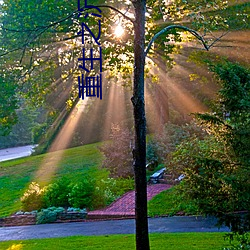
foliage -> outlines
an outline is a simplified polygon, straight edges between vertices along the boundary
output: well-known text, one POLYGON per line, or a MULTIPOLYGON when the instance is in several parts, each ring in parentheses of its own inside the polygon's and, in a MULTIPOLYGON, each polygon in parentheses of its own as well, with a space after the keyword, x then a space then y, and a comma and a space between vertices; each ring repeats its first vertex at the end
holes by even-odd
POLYGON ((16 112, 17 116, 17 123, 13 125, 11 131, 8 135, 2 136, 0 138, 0 148, 5 148, 26 145, 35 144, 38 142, 34 142, 33 137, 33 131, 32 131, 38 122, 43 121, 43 115, 44 111, 41 107, 40 109, 34 108, 30 107, 32 106, 27 105, 24 100, 19 100, 19 103, 22 103, 20 107, 16 112))
POLYGON ((70 205, 74 207, 81 208, 86 208, 84 207, 90 208, 93 206, 92 202, 92 198, 94 190, 94 185, 93 181, 87 180, 85 176, 85 179, 80 182, 77 183, 71 186, 73 187, 68 195, 69 196, 68 200, 70 205))
POLYGON ((77 182, 73 182, 68 179, 64 177, 45 187, 45 190, 43 198, 45 207, 49 207, 53 206, 57 207, 61 206, 62 207, 67 207, 71 206, 79 208, 90 208, 94 205, 92 203, 92 199, 94 188, 94 181, 90 181, 85 175, 85 179, 77 182))
POLYGON ((85 208, 83 209, 72 207, 68 207, 67 210, 67 212, 76 212, 87 213, 86 209, 85 208))
POLYGON ((150 162, 154 161, 158 163, 164 163, 167 157, 171 152, 175 151, 176 148, 181 142, 195 134, 201 138, 205 135, 205 132, 200 129, 194 122, 191 122, 191 123, 183 125, 177 125, 170 123, 165 124, 165 125, 162 131, 157 133, 151 138, 147 144, 147 158, 148 162, 150 162))
POLYGON ((46 123, 42 123, 37 125, 32 129, 33 135, 33 141, 35 144, 39 143, 39 142, 42 137, 46 132, 46 130, 48 126, 48 124, 46 123))
POLYGON ((219 159, 225 158, 223 150, 223 146, 212 137, 206 137, 203 141, 196 138, 190 139, 189 141, 183 142, 173 154, 170 162, 168 166, 174 178, 178 177, 181 173, 185 175, 183 183, 178 189, 180 193, 184 193, 196 203, 202 211, 205 211, 209 214, 213 214, 213 212, 221 212, 225 210, 228 212, 232 209, 237 209, 236 205, 240 206, 237 199, 236 202, 237 194, 232 189, 233 175, 230 174, 231 170, 224 167, 219 159))
POLYGON ((28 211, 39 210, 43 205, 43 199, 44 189, 40 187, 38 183, 34 182, 32 182, 29 186, 28 190, 27 190, 21 198, 22 206, 22 207, 24 211, 28 211))
POLYGON ((16 86, 14 85, 10 82, 6 81, 2 75, 0 78, 0 101, 1 99, 0 106, 0 136, 6 135, 10 133, 11 129, 11 128, 17 121, 17 117, 16 110, 18 106, 18 104, 16 92, 16 86))
POLYGON ((69 194, 71 190, 70 184, 71 184, 69 180, 67 178, 63 177, 49 185, 45 187, 45 191, 43 196, 45 207, 49 207, 53 206, 58 207, 68 207, 69 205, 69 194))
POLYGON ((110 137, 111 141, 100 147, 100 151, 104 154, 104 159, 102 164, 102 168, 107 168, 110 172, 110 177, 121 178, 127 178, 133 176, 133 162, 131 146, 132 144, 132 136, 128 129, 124 129, 117 125, 113 124, 111 130, 111 135, 110 137))
POLYGON ((225 21, 226 19, 226 24, 224 28, 232 30, 237 30, 246 29, 246 30, 250 28, 249 19, 250 17, 249 12, 250 4, 249 2, 245 2, 245 4, 243 0, 243 3, 235 4, 228 6, 224 11, 218 10, 211 12, 211 16, 217 15, 219 14, 225 21))
POLYGON ((64 212, 64 208, 60 207, 49 207, 45 209, 43 209, 37 213, 36 222, 36 224, 43 224, 55 222, 59 213, 64 212))
POLYGON ((242 234, 236 233, 228 233, 227 235, 226 233, 225 239, 228 239, 230 243, 230 245, 232 246, 223 248, 223 250, 249 250, 250 248, 250 244, 249 235, 246 233, 242 234), (234 240, 235 241, 236 239, 237 243, 235 244, 234 240))
POLYGON ((117 197, 113 192, 113 190, 116 184, 116 180, 112 178, 105 178, 107 179, 102 179, 97 181, 96 184, 93 197, 93 204, 95 209, 97 209, 103 207, 112 203, 117 197))
MULTIPOLYGON (((82 53, 82 49, 78 44, 81 35, 77 35, 81 26, 83 19, 93 31, 96 26, 96 19, 90 18, 76 17, 77 3, 69 2, 64 0, 56 1, 47 1, 43 0, 36 2, 13 0, 4 0, 0 6, 1 12, 0 21, 2 25, 1 32, 0 67, 6 75, 13 71, 13 81, 7 81, 11 89, 17 89, 20 95, 36 106, 41 105, 53 97, 52 93, 56 93, 62 84, 67 90, 66 100, 74 103, 77 99, 77 86, 72 86, 72 80, 76 83, 76 76, 79 72, 77 59, 82 53), (55 88, 55 82, 59 83, 55 88)), ((146 30, 146 44, 158 32, 167 26, 184 21, 186 25, 208 33, 209 30, 227 29, 237 21, 237 27, 244 27, 244 23, 248 23, 247 4, 233 4, 234 6, 228 6, 227 1, 174 1, 168 2, 162 1, 147 1, 148 12, 146 30)), ((127 18, 108 8, 102 7, 102 31, 101 42, 103 46, 103 68, 109 70, 111 76, 115 78, 120 74, 124 79, 124 85, 131 85, 131 77, 133 70, 133 44, 134 26, 127 18), (125 35, 119 39, 113 36, 113 25, 121 22, 126 30, 125 35)), ((155 46, 151 49, 150 54, 154 52, 160 53, 168 65, 172 64, 171 54, 175 52, 178 45, 173 43, 173 40, 177 42, 183 39, 180 31, 173 29, 155 41, 155 46)), ((131 1, 119 1, 108 3, 119 10, 127 9, 127 17, 134 17, 134 11, 131 1)), ((105 4, 105 0, 93 1, 89 4, 105 4)), ((16 105, 11 105, 14 113, 16 105)), ((89 41, 94 46, 93 41, 89 41)))
POLYGON ((217 110, 216 109, 217 114, 213 116, 208 116, 207 114, 198 116, 202 124, 202 118, 208 125, 212 125, 207 130, 221 140, 225 139, 231 146, 236 158, 234 161, 240 161, 238 163, 249 167, 250 163, 250 157, 249 159, 250 151, 249 145, 250 123, 250 70, 243 67, 238 64, 227 62, 228 63, 214 65, 210 65, 211 70, 215 72, 218 76, 222 86, 222 88, 219 93, 220 98, 217 110))
POLYGON ((199 123, 210 135, 201 140, 195 137, 190 140, 183 142, 172 155, 169 164, 169 168, 177 175, 181 173, 185 174, 183 184, 180 188, 181 192, 185 193, 187 199, 193 199, 201 211, 207 214, 211 214, 217 217, 234 231, 241 233, 249 229, 250 191, 249 169, 250 163, 249 141, 250 135, 250 118, 249 114, 250 106, 249 96, 250 90, 250 77, 249 70, 237 64, 226 62, 222 64, 209 65, 219 78, 222 87, 219 93, 219 96, 215 112, 210 114, 197 114, 196 116, 199 123), (244 211, 247 213, 242 215, 239 211, 244 211))
POLYGON ((127 192, 134 189, 134 180, 131 178, 120 178, 116 179, 112 178, 103 178, 101 179, 96 181, 95 186, 95 190, 93 196, 93 204, 95 209, 102 207, 104 207, 110 204, 122 195, 127 192))
POLYGON ((153 171, 158 165, 159 161, 159 158, 157 154, 157 144, 153 139, 149 139, 149 141, 147 143, 146 153, 147 165, 147 170, 153 171))
POLYGON ((29 204, 34 201, 36 206, 28 210, 23 206, 24 211, 39 210, 42 208, 55 207, 63 207, 65 208, 71 206, 78 209, 85 208, 92 209, 101 208, 107 206, 126 192, 134 189, 134 182, 132 178, 124 179, 120 178, 118 179, 108 178, 102 175, 89 177, 91 176, 85 173, 84 180, 81 179, 73 181, 63 177, 57 180, 41 189, 39 185, 35 183, 30 185, 32 187, 27 191, 26 191, 24 197, 28 196, 25 200, 21 202, 26 202, 30 206, 34 204, 29 204), (39 202, 37 202, 39 198, 39 202))

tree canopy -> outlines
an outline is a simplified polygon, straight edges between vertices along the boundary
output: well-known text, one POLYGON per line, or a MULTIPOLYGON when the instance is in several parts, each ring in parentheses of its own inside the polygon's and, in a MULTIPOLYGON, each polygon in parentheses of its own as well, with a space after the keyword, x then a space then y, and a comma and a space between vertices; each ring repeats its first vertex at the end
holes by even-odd
MULTIPOLYGON (((77 75, 79 75, 78 60, 82 52, 80 41, 81 36, 79 33, 83 19, 89 26, 95 30, 97 22, 96 18, 90 17, 84 20, 81 15, 78 19, 77 1, 69 2, 64 0, 56 1, 49 1, 45 0, 35 1, 4 0, 0 7, 1 11, 0 21, 1 25, 0 32, 2 38, 0 42, 0 65, 7 78, 12 71, 12 78, 8 80, 18 94, 33 104, 38 105, 48 101, 51 93, 60 92, 60 85, 67 86, 67 94, 63 99, 64 104, 68 99, 75 102, 77 95, 77 75)), ((242 17, 242 21, 238 26, 242 29, 248 22, 247 3, 237 3, 238 8, 230 10, 237 2, 230 1, 228 6, 227 1, 164 1, 160 1, 147 1, 146 26, 146 46, 151 42, 153 37, 163 29, 172 25, 177 25, 175 29, 171 29, 158 37, 150 48, 148 46, 148 57, 154 59, 156 51, 170 65, 172 60, 171 54, 178 44, 172 42, 180 41, 185 38, 177 27, 184 25, 191 29, 199 30, 204 41, 209 47, 209 40, 206 40, 206 36, 212 30, 229 30, 233 20, 238 20, 238 16, 242 17)), ((102 11, 102 29, 101 42, 104 58, 103 67, 108 70, 110 75, 116 77, 120 74, 125 79, 124 84, 130 84, 133 70, 133 36, 134 8, 131 1, 92 1, 87 4, 99 6, 102 11), (114 29, 120 23, 125 29, 124 35, 119 39, 113 35, 114 29)), ((155 60, 146 60, 152 64, 155 60)), ((94 46, 90 38, 90 46, 94 46)))

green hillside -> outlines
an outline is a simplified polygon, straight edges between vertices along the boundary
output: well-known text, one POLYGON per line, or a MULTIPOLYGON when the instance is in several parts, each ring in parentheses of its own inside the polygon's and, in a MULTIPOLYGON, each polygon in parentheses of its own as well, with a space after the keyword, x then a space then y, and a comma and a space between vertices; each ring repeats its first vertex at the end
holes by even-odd
POLYGON ((108 174, 105 170, 101 170, 97 167, 101 164, 102 157, 97 147, 101 143, 97 143, 69 149, 63 151, 59 151, 46 154, 19 159, 0 163, 0 217, 8 215, 20 209, 21 204, 20 199, 24 192, 24 191, 32 181, 39 182, 36 176, 37 171, 43 166, 48 156, 52 159, 54 159, 60 155, 61 159, 56 166, 49 166, 49 168, 55 167, 55 171, 47 182, 54 180, 63 176, 73 181, 79 181, 87 175, 95 178, 98 174, 98 178, 106 177, 108 174))

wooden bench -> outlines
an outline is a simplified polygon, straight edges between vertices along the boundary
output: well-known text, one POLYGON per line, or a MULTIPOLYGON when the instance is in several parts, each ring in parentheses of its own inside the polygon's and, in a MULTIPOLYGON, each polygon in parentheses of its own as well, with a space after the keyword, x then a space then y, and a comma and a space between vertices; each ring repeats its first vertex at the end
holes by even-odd
POLYGON ((162 180, 165 170, 165 168, 163 168, 159 170, 150 176, 150 182, 154 184, 158 183, 161 178, 162 180))

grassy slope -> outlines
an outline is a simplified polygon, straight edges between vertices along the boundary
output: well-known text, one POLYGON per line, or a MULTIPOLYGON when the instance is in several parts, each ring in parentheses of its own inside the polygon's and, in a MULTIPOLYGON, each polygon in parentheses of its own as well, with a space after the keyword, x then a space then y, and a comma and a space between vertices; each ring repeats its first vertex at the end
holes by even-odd
MULTIPOLYGON (((41 165, 44 158, 49 154, 42 154, 44 155, 35 156, 4 162, 1 163, 0 170, 0 218, 11 214, 21 209, 21 205, 20 198, 31 181, 37 181, 34 176, 41 165)), ((78 181, 87 175, 99 176, 95 178, 105 178, 107 174, 106 170, 101 172, 98 168, 102 158, 97 146, 101 144, 90 144, 80 147, 72 148, 64 151, 62 160, 60 161, 56 172, 52 177, 54 179, 63 176, 71 180, 78 181)), ((177 202, 175 194, 172 189, 155 196, 149 203, 149 216, 157 216, 169 214, 174 214, 181 210, 187 212, 189 212, 187 207, 183 204, 177 202)), ((50 153, 51 156, 56 156, 58 152, 50 153)))
MULTIPOLYGON (((41 165, 42 161, 46 156, 46 154, 34 156, 0 163, 0 217, 8 215, 20 209, 20 198, 31 181, 36 181, 34 176, 41 165)), ((51 178, 57 178, 63 176, 76 181, 82 179, 85 173, 95 175, 97 168, 100 164, 102 158, 97 146, 101 144, 91 144, 80 147, 72 148, 64 151, 62 159, 59 163, 56 173, 51 178)), ((106 175, 105 171, 102 172, 98 171, 98 175, 106 175)), ((50 154, 54 157, 57 153, 55 152, 50 154)))
MULTIPOLYGON (((72 250, 85 249, 99 249, 103 250, 118 249, 122 250, 135 249, 134 235, 114 235, 110 236, 81 236, 62 238, 53 239, 31 240, 16 241, 0 242, 0 249, 11 250, 9 249, 22 250, 46 250, 48 249, 53 250, 53 249, 57 250, 68 249, 72 250)), ((169 234, 150 234, 150 244, 152 250, 166 250, 164 249, 173 250, 221 250, 223 246, 228 246, 227 242, 223 240, 223 233, 183 233, 179 234, 175 233, 169 234)))
POLYGON ((194 206, 194 204, 189 203, 184 199, 176 192, 174 187, 172 187, 172 188, 162 192, 151 199, 148 204, 148 215, 151 217, 156 217, 164 215, 170 215, 170 216, 174 215, 179 212, 183 212, 187 215, 195 215, 199 214, 197 207, 194 206))
MULTIPOLYGON (((26 188, 31 181, 35 181, 34 176, 40 165, 45 155, 36 156, 0 163, 0 218, 20 209, 20 198, 26 188)), ((85 173, 94 174, 101 160, 101 155, 96 147, 97 143, 80 147, 65 150, 63 158, 59 165, 56 175, 53 176, 53 178, 65 176, 73 180, 80 180, 85 173)), ((154 206, 151 204, 164 204, 168 199, 169 194, 171 201, 172 197, 170 193, 164 193, 153 200, 149 206, 150 214, 151 216, 175 212, 175 208, 169 209, 174 202, 168 202, 165 207, 161 206, 154 206)), ((227 16, 230 12, 235 13, 244 11, 249 11, 249 1, 241 0, 238 5, 228 8, 228 10, 223 12, 227 16)), ((233 18, 233 23, 237 29, 235 20, 233 18)), ((248 26, 244 28, 250 28, 248 26)))

